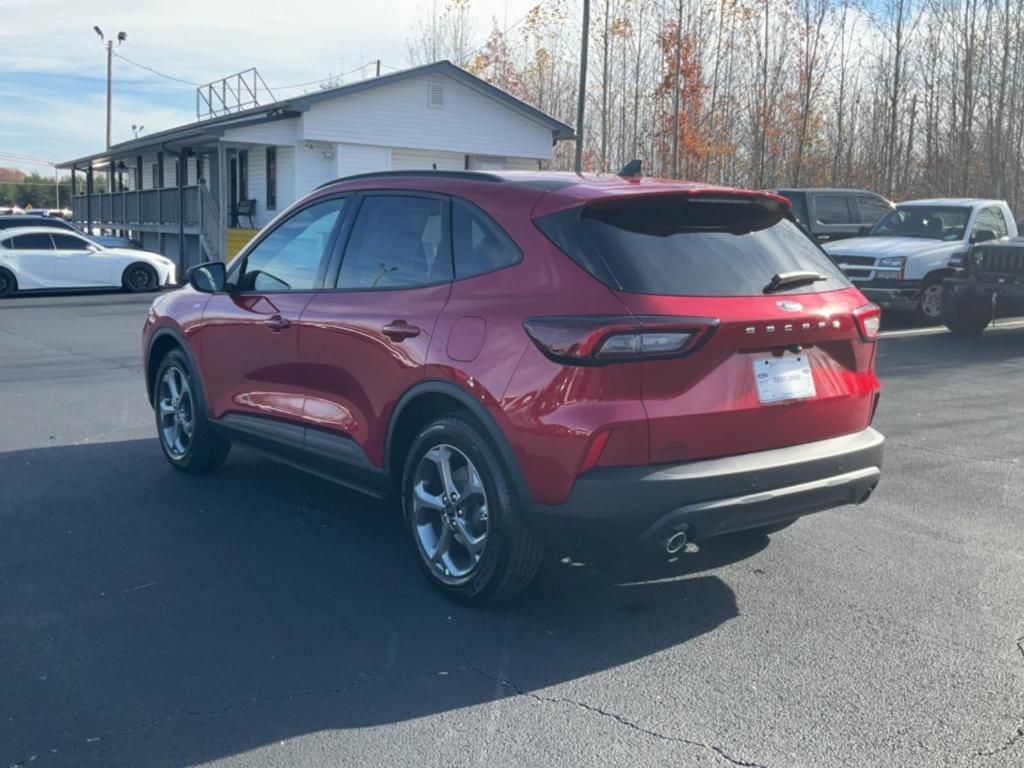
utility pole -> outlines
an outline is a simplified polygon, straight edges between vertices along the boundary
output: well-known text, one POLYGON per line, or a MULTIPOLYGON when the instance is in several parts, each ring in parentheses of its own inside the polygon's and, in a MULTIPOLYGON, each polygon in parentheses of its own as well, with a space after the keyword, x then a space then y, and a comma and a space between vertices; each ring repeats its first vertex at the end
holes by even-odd
MULTIPOLYGON (((106 49, 107 57, 106 104, 106 147, 108 150, 111 146, 112 102, 112 55, 114 40, 106 40, 104 35, 100 27, 94 26, 94 30, 101 40, 106 49)), ((119 47, 127 38, 127 34, 123 31, 119 31, 116 37, 117 43, 119 47)))
POLYGON ((583 0, 583 14, 579 87, 578 100, 575 154, 575 171, 579 174, 582 170, 583 139, 584 133, 584 117, 586 90, 590 16, 590 0, 583 0))

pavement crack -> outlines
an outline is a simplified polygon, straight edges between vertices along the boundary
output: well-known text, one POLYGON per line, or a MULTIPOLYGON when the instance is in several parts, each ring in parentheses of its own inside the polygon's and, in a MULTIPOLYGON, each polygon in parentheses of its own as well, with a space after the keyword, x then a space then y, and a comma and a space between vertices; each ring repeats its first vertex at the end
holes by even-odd
POLYGON ((663 733, 643 726, 618 713, 578 700, 561 697, 544 696, 524 689, 509 679, 491 674, 466 660, 467 669, 512 691, 517 695, 529 698, 541 704, 569 705, 610 720, 628 729, 645 736, 665 742, 684 745, 709 750, 719 758, 732 765, 744 768, 766 768, 763 764, 744 760, 736 757, 721 747, 709 743, 663 733))
MULTIPOLYGON (((975 757, 990 757, 1004 752, 1014 747, 1024 739, 1024 718, 1022 718, 1014 731, 1000 745, 985 749, 980 749, 971 756, 975 757)), ((1023 658, 1024 656, 1024 636, 1016 638, 1016 648, 1023 658)))

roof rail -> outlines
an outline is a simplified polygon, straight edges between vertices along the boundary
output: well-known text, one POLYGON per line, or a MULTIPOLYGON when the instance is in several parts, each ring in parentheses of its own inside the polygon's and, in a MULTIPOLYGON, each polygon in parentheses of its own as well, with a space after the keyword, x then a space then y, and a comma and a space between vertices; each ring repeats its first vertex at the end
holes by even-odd
POLYGON ((450 178, 477 181, 498 182, 505 181, 502 177, 492 173, 477 171, 414 170, 391 170, 356 174, 337 178, 319 185, 317 190, 331 185, 352 180, 382 178, 419 177, 430 178, 450 178))

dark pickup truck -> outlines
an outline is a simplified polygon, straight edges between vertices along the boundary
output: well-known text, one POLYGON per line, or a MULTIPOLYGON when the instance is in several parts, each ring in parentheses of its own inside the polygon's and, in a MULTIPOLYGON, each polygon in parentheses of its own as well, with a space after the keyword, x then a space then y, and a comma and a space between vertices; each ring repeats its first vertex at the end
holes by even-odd
POLYGON ((991 323, 996 314, 1005 315, 1024 314, 1024 236, 1008 240, 988 242, 973 247, 962 259, 955 273, 943 282, 943 322, 954 333, 968 335, 979 334, 991 323))
POLYGON ((784 188, 771 191, 790 200, 795 218, 820 244, 865 234, 884 215, 893 209, 893 203, 876 193, 864 190, 825 188, 784 188))

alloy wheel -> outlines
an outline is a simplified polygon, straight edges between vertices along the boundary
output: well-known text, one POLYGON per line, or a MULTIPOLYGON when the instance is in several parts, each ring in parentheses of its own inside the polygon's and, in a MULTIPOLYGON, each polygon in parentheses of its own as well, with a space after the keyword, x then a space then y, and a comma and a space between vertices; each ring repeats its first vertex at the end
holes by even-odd
POLYGON ((180 459, 186 455, 191 447, 195 424, 195 409, 188 377, 178 366, 169 366, 161 379, 158 395, 158 405, 161 437, 165 448, 170 456, 175 459, 180 459))
POLYGON ((920 299, 921 311, 928 317, 934 319, 938 319, 941 315, 943 288, 942 283, 927 285, 922 291, 920 299))
POLYGON ((137 267, 132 269, 128 276, 128 281, 131 288, 138 291, 146 290, 151 287, 152 279, 149 271, 143 267, 137 267))
POLYGON ((489 513, 486 493, 479 472, 465 453, 449 444, 439 444, 430 448, 420 460, 413 479, 411 504, 417 548, 434 575, 444 583, 452 585, 466 582, 477 569, 485 551, 489 529, 489 513))

